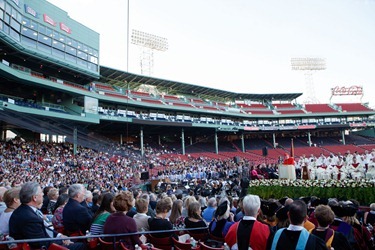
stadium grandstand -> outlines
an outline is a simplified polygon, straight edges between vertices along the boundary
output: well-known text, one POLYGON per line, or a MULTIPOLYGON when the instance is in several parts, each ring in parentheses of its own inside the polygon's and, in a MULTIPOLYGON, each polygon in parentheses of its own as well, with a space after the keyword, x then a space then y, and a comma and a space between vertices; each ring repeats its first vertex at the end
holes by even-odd
POLYGON ((0 113, 2 140, 6 139, 6 131, 11 131, 19 137, 28 140, 41 140, 41 135, 60 136, 64 141, 102 151, 109 150, 114 143, 138 145, 142 154, 145 143, 157 147, 166 147, 174 152, 171 156, 179 155, 197 157, 204 155, 214 158, 228 158, 238 156, 251 159, 262 157, 262 149, 268 147, 268 157, 275 160, 290 148, 290 138, 295 138, 296 153, 305 152, 307 148, 315 148, 319 151, 330 152, 349 145, 353 151, 365 151, 364 145, 371 145, 374 141, 374 110, 362 103, 299 104, 296 100, 303 93, 293 93, 285 94, 269 93, 261 94, 232 92, 164 79, 160 79, 126 72, 100 65, 99 34, 70 18, 66 12, 44 0, 40 0, 38 4, 30 0, 18 1, 0 0, 0 78, 0 113))

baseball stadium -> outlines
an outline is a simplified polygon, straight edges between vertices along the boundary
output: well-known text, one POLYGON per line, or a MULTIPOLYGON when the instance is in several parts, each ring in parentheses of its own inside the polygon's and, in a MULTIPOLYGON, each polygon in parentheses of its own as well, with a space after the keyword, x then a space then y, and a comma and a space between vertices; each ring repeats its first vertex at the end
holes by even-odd
MULTIPOLYGON (((375 173, 375 111, 365 102, 298 103, 297 99, 304 93, 239 93, 118 70, 100 64, 99 33, 70 18, 67 12, 44 0, 0 0, 0 111, 1 147, 0 186, 10 189, 32 182, 39 182, 39 190, 49 186, 58 189, 75 187, 80 183, 93 194, 106 191, 116 193, 120 191, 138 193, 152 192, 158 194, 210 197, 230 195, 237 198, 246 194, 259 195, 262 200, 261 208, 270 208, 271 201, 279 200, 275 208, 285 207, 279 201, 304 197, 310 206, 313 195, 317 207, 332 198, 359 200, 357 211, 369 213, 375 200, 373 192, 375 173), (280 173, 282 167, 288 168, 288 173, 280 173)), ((151 248, 127 235, 130 231, 125 231, 124 241, 115 246, 126 249, 151 248)), ((332 88, 332 96, 350 95, 363 95, 363 89, 359 86, 332 88)), ((152 234, 146 236, 153 249, 170 249, 175 239, 161 246, 152 234)), ((67 229, 58 232, 70 236, 84 235, 90 227, 67 229)), ((233 236, 230 228, 227 236, 211 236, 215 240, 227 244, 233 236)), ((12 227, 13 214, 10 221, 10 235, 16 240, 31 239, 16 233, 12 227)), ((108 247, 101 237, 96 249, 114 249, 110 242, 108 247)), ((174 249, 198 249, 188 242, 186 247, 174 242, 174 249)), ((191 233, 195 237, 200 237, 200 249, 208 249, 204 242, 204 235, 191 233)), ((28 242, 30 249, 41 249, 41 245, 28 242)), ((119 231, 104 231, 98 234, 115 234, 119 231)), ((147 231, 153 231, 151 222, 147 231)), ((25 249, 20 242, 17 247, 25 249)), ((76 249, 89 247, 80 245, 76 249)))

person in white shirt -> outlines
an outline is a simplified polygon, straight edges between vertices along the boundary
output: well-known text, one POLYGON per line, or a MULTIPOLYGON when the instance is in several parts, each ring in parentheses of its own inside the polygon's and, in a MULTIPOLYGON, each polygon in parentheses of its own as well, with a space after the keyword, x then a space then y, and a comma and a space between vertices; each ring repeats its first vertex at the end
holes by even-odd
POLYGON ((138 232, 139 231, 149 231, 149 227, 148 220, 150 218, 152 218, 146 214, 148 210, 149 201, 146 199, 140 198, 136 200, 135 205, 137 213, 133 217, 136 223, 138 232))
POLYGON ((7 207, 4 201, 3 200, 3 196, 4 194, 7 190, 8 189, 4 187, 0 187, 0 215, 7 207))
POLYGON ((0 214, 0 234, 7 235, 9 234, 9 220, 14 210, 20 206, 19 194, 20 192, 21 187, 15 187, 8 190, 4 193, 3 199, 5 204, 6 204, 6 208, 3 213, 0 214))
POLYGON ((347 175, 347 170, 345 162, 343 161, 343 157, 340 156, 337 162, 336 161, 336 165, 333 166, 332 171, 332 178, 336 180, 342 180, 346 179, 347 175))
POLYGON ((351 164, 349 164, 348 171, 352 178, 353 179, 359 179, 364 177, 365 169, 363 165, 359 162, 357 162, 357 158, 355 157, 353 157, 353 160, 351 164))
POLYGON ((368 168, 366 174, 366 178, 369 179, 374 179, 375 177, 375 158, 372 158, 369 164, 368 163, 368 168))

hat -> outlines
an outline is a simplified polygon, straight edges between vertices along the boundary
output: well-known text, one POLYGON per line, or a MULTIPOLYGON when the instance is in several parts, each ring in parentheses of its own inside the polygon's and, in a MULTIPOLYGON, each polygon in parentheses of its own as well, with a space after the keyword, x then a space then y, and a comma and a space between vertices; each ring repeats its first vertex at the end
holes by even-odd
POLYGON ((285 204, 285 201, 290 197, 285 197, 280 199, 279 200, 280 204, 283 205, 285 204))
POLYGON ((334 205, 330 206, 332 210, 335 214, 336 216, 340 218, 345 216, 344 210, 342 206, 340 205, 334 205))
POLYGON ((215 215, 216 217, 224 215, 228 209, 228 201, 225 201, 221 203, 217 208, 215 212, 215 215))
POLYGON ((276 203, 278 202, 266 201, 262 201, 261 204, 261 208, 262 212, 265 216, 269 216, 270 217, 274 215, 275 215, 276 211, 281 207, 281 204, 276 203))
POLYGON ((310 202, 311 198, 312 197, 301 197, 300 200, 302 200, 306 203, 304 204, 308 204, 310 202))
POLYGON ((344 216, 348 216, 351 217, 355 215, 358 209, 358 208, 355 204, 349 203, 348 204, 344 204, 342 207, 344 216))
POLYGON ((290 206, 288 205, 286 206, 284 206, 281 208, 276 212, 276 216, 280 221, 284 221, 284 220, 288 219, 288 214, 289 208, 290 206))

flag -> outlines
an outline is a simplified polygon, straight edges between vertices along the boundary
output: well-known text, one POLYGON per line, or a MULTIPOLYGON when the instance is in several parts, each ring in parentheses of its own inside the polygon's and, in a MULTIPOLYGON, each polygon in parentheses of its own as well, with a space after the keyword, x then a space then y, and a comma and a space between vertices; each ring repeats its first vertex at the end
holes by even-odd
POLYGON ((294 146, 293 139, 292 137, 291 142, 290 157, 294 158, 294 146))

